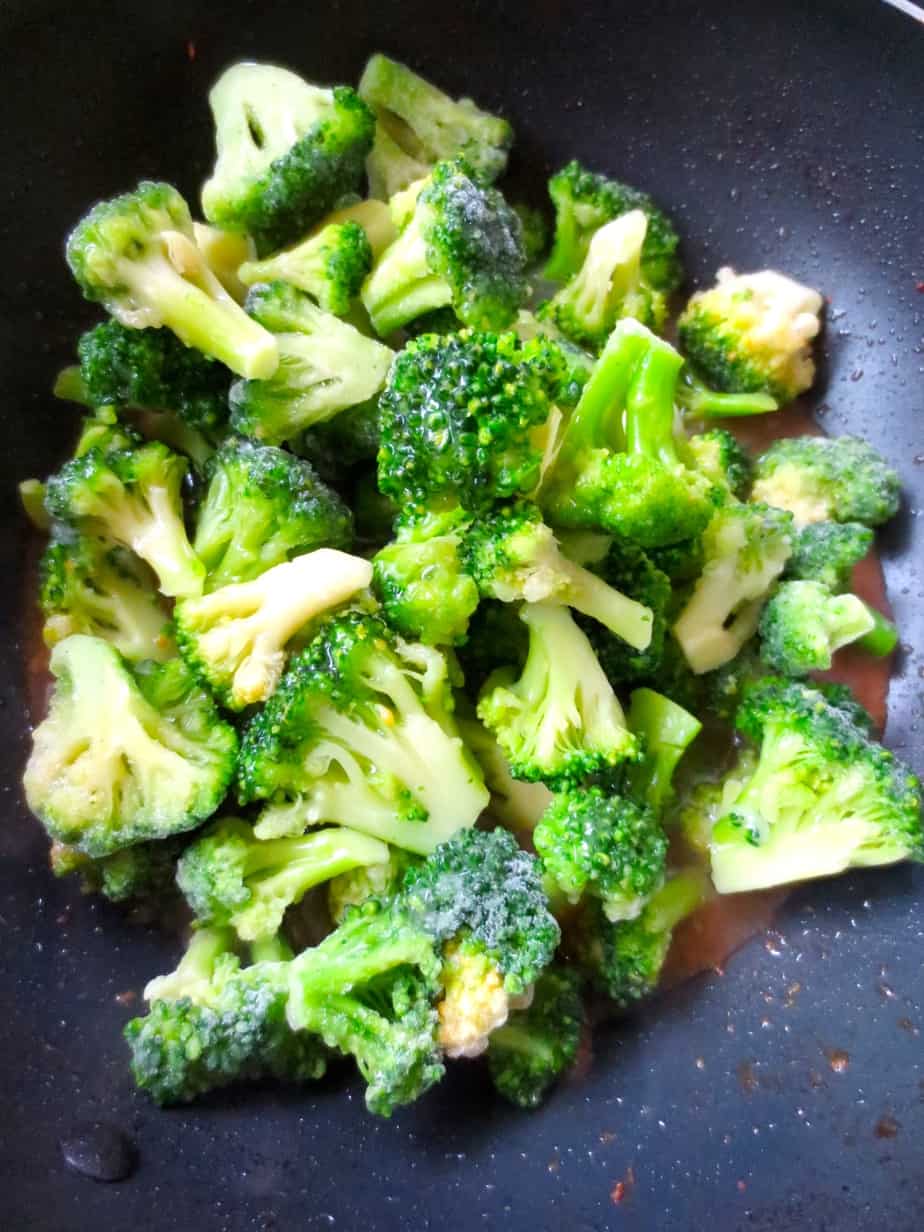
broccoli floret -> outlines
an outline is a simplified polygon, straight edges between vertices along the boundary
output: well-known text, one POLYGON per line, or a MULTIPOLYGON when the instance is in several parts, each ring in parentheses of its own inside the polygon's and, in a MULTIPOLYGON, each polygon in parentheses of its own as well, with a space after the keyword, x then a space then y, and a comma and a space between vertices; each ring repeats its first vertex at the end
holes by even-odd
POLYGON ((397 237, 398 231, 392 219, 391 209, 384 200, 367 199, 337 208, 316 227, 316 234, 326 226, 357 222, 363 229, 370 245, 374 261, 378 259, 386 249, 397 237))
POLYGON ((510 765, 513 777, 543 781, 552 787, 568 785, 609 770, 638 756, 638 745, 626 726, 622 709, 588 641, 565 607, 545 603, 525 605, 519 616, 529 629, 529 649, 525 665, 519 676, 515 668, 499 668, 485 683, 478 705, 478 717, 493 732, 510 765))
POLYGON ((432 645, 450 645, 464 640, 470 618, 479 603, 478 587, 472 577, 464 571, 460 550, 463 529, 456 514, 400 515, 396 523, 394 540, 383 548, 374 559, 375 591, 391 624, 402 635, 432 645))
POLYGON ((244 62, 226 69, 210 92, 209 100, 215 122, 217 155, 214 171, 201 192, 204 217, 221 228, 253 234, 262 253, 302 238, 342 197, 359 189, 365 160, 373 141, 375 121, 371 111, 351 88, 324 89, 308 84, 294 74, 277 66, 244 62))
POLYGON ((512 831, 531 833, 552 802, 553 794, 542 782, 527 782, 513 777, 506 757, 491 733, 477 719, 459 719, 459 726, 463 739, 481 767, 491 797, 489 807, 490 816, 512 831))
POLYGON ((311 295, 324 311, 340 316, 347 315, 372 265, 372 249, 364 229, 357 221, 326 225, 322 230, 296 245, 261 261, 248 262, 241 266, 238 276, 245 285, 281 280, 311 295))
POLYGON ((656 330, 662 328, 667 312, 667 296, 649 283, 642 269, 642 253, 648 225, 645 213, 636 209, 603 225, 592 235, 580 270, 540 309, 540 315, 550 318, 563 333, 577 344, 595 349, 601 348, 618 319, 631 317, 656 330))
POLYGON ((52 844, 50 852, 51 871, 57 878, 77 873, 81 878, 82 893, 99 893, 112 902, 140 904, 162 908, 176 897, 175 875, 177 861, 183 849, 181 837, 152 842, 144 842, 115 852, 108 856, 94 859, 77 849, 58 842, 52 844))
POLYGON ((668 577, 674 586, 694 580, 702 571, 704 560, 703 544, 701 534, 692 538, 656 548, 648 548, 646 553, 652 565, 668 577))
POLYGON ((714 287, 693 295, 678 322, 678 335, 681 347, 692 362, 717 389, 730 392, 764 392, 785 403, 812 386, 815 374, 811 345, 819 330, 823 300, 819 293, 775 271, 768 270, 740 276, 728 267, 719 270, 714 287))
POLYGON ((891 653, 898 640, 897 630, 891 622, 854 594, 834 594, 820 582, 797 580, 782 583, 764 608, 759 625, 762 661, 772 670, 786 676, 805 676, 811 672, 829 670, 835 652, 845 646, 856 643, 867 652, 881 656, 891 653))
POLYGON ((375 140, 367 165, 372 194, 387 199, 427 172, 435 161, 463 156, 483 181, 494 181, 504 171, 514 134, 507 121, 483 111, 469 98, 455 100, 399 62, 377 52, 367 63, 358 87, 359 95, 375 112, 377 123, 375 140))
POLYGON ((512 1103, 522 1108, 531 1109, 539 1106, 549 1089, 574 1062, 580 1040, 584 1017, 580 974, 573 969, 557 964, 544 971, 537 981, 532 1001, 528 1007, 511 1013, 506 1023, 491 1034, 488 1050, 488 1064, 492 1081, 499 1093, 512 1103))
POLYGON ((730 392, 711 389, 686 365, 681 374, 676 393, 677 402, 684 412, 691 417, 705 420, 730 417, 744 417, 769 413, 779 409, 778 400, 766 393, 730 392))
POLYGON ((785 578, 818 582, 836 594, 849 589, 852 570, 868 553, 873 544, 874 534, 871 529, 856 522, 843 523, 823 521, 809 523, 798 530, 794 537, 793 550, 784 572, 785 578))
POLYGON ((417 197, 412 214, 395 241, 381 257, 362 289, 362 301, 378 334, 385 336, 427 311, 451 304, 462 323, 477 329, 502 329, 510 324, 526 296, 525 257, 519 220, 498 191, 478 183, 469 165, 461 161, 438 163, 417 197))
POLYGON ((294 658, 274 695, 244 730, 237 789, 242 805, 257 800, 271 801, 257 827, 260 837, 299 832, 322 821, 345 824, 409 850, 426 854, 458 828, 472 825, 489 799, 479 771, 460 741, 451 717, 452 702, 446 660, 438 650, 398 639, 381 620, 354 612, 330 619, 305 650, 294 658))
POLYGON ((372 552, 386 545, 390 537, 391 526, 399 514, 398 507, 392 499, 379 491, 375 470, 361 472, 352 485, 352 509, 355 520, 356 538, 364 553, 372 552))
MULTIPOLYGON (((296 453, 313 464, 325 482, 349 486, 353 477, 354 468, 374 466, 380 444, 378 398, 373 399, 343 411, 307 430, 287 445, 296 453)), ((393 513, 384 519, 386 532, 395 515, 393 513)))
POLYGON ((638 738, 644 752, 643 759, 627 768, 627 787, 634 797, 642 800, 659 815, 673 796, 673 775, 683 755, 702 729, 702 724, 694 715, 667 697, 651 689, 642 687, 634 690, 631 695, 628 717, 629 728, 638 738))
POLYGON ((341 924, 353 908, 358 907, 369 899, 389 897, 396 893, 403 881, 407 870, 420 861, 420 857, 397 848, 386 848, 386 856, 383 860, 361 865, 333 877, 328 884, 327 898, 329 914, 334 925, 341 924))
POLYGON ((733 504, 717 509, 703 536, 704 562, 703 571, 672 630, 695 674, 710 671, 733 659, 757 628, 762 607, 773 583, 782 571, 791 553, 792 537, 792 517, 783 510, 760 504, 733 504))
POLYGON ((149 982, 144 994, 150 1005, 147 1016, 134 1019, 125 1027, 135 1083, 161 1105, 188 1102, 201 1094, 239 1080, 270 1076, 290 1082, 305 1082, 320 1078, 326 1070, 326 1053, 315 1036, 293 1032, 285 1020, 291 952, 281 940, 255 948, 253 964, 243 967, 232 949, 233 933, 224 929, 202 929, 194 933, 185 954, 175 972, 149 982))
POLYGON ((428 508, 440 502, 472 511, 489 506, 492 501, 529 493, 540 479, 544 445, 542 434, 560 376, 560 352, 542 340, 521 345, 514 334, 495 335, 464 330, 449 338, 429 335, 414 340, 396 357, 379 403, 381 440, 378 464, 380 488, 403 508, 428 508))
POLYGON ((206 570, 188 541, 183 518, 181 487, 187 471, 187 462, 158 442, 143 444, 130 440, 119 430, 114 437, 98 436, 97 442, 67 464, 47 482, 46 503, 50 515, 83 534, 103 538, 130 549, 154 570, 162 593, 169 596, 201 595, 206 570))
POLYGON ((710 848, 713 881, 719 893, 733 893, 839 873, 851 868, 888 864, 905 859, 924 860, 921 787, 919 781, 894 755, 871 739, 866 729, 856 724, 849 711, 826 701, 823 693, 800 683, 768 677, 748 689, 736 716, 736 727, 760 749, 757 766, 725 813, 713 826, 710 848))
POLYGON ((177 882, 200 924, 232 927, 244 942, 271 939, 281 928, 285 911, 302 899, 309 889, 355 867, 382 863, 388 859, 388 847, 378 840, 343 827, 324 828, 302 836, 260 841, 249 824, 233 817, 215 823, 185 851, 178 865, 177 882))
POLYGON ((559 794, 532 833, 534 845, 543 865, 546 887, 553 899, 562 898, 573 905, 585 900, 600 900, 608 920, 634 919, 664 879, 668 842, 651 807, 628 798, 593 787, 559 794))
POLYGON ((255 286, 246 300, 247 311, 279 339, 280 362, 275 374, 267 380, 244 380, 233 383, 230 394, 231 424, 236 431, 269 444, 279 444, 357 404, 364 403, 376 395, 384 383, 393 355, 390 349, 318 307, 307 295, 281 281, 255 286))
POLYGON ((470 620, 466 641, 455 650, 464 675, 468 695, 477 696, 486 679, 498 668, 510 668, 521 669, 526 659, 529 639, 526 627, 520 619, 518 606, 487 600, 481 602, 470 620))
POLYGON ((273 373, 279 361, 275 338, 246 315, 209 269, 195 244, 189 210, 181 195, 168 184, 144 181, 134 191, 96 205, 67 238, 67 261, 86 298, 101 303, 121 324, 134 329, 164 326, 173 331, 182 343, 216 359, 242 376, 266 378, 273 373))
POLYGON ((725 429, 714 429, 691 436, 685 446, 691 452, 694 466, 705 475, 715 485, 726 489, 736 498, 745 499, 751 484, 753 468, 752 460, 744 447, 740 445, 732 433, 725 429))
POLYGON ((238 272, 243 263, 255 259, 256 251, 252 238, 245 234, 226 230, 195 221, 192 226, 195 242, 209 268, 225 289, 237 303, 243 304, 248 289, 239 278, 238 272))
POLYGON ((212 591, 233 583, 250 581, 277 564, 320 547, 349 549, 352 541, 352 521, 349 509, 335 493, 320 481, 311 465, 280 449, 234 438, 228 440, 211 459, 207 471, 208 485, 196 518, 195 551, 207 569, 206 591, 212 591))
POLYGON ((708 856, 712 830, 718 818, 726 814, 747 780, 753 773, 756 759, 750 750, 741 750, 733 772, 720 779, 704 779, 694 784, 672 810, 668 823, 670 828, 681 835, 687 847, 701 856, 708 856))
POLYGON ((833 438, 803 436, 775 441, 756 463, 753 499, 791 511, 798 527, 824 521, 843 523, 854 522, 874 528, 894 516, 899 507, 901 487, 898 475, 872 446, 859 438, 848 436, 833 438))
POLYGON ((108 640, 127 660, 138 661, 149 659, 163 661, 175 653, 166 615, 153 589, 151 577, 130 553, 88 536, 62 534, 55 537, 46 549, 40 564, 40 603, 45 619, 43 634, 46 644, 52 646, 73 634, 87 634, 108 640))
POLYGON ((532 267, 541 263, 548 250, 549 244, 549 229, 546 217, 543 211, 523 202, 516 202, 512 207, 520 221, 524 248, 528 267, 532 267))
POLYGON ((228 397, 231 375, 225 366, 182 344, 169 330, 128 328, 117 320, 100 324, 81 336, 78 345, 80 372, 88 402, 92 406, 130 406, 175 413, 185 423, 194 428, 208 430, 220 429, 228 419, 228 397))
POLYGON ((576 273, 584 261, 593 234, 606 223, 639 209, 645 214, 648 226, 642 253, 642 270, 651 286, 663 292, 673 291, 682 282, 683 272, 677 252, 679 240, 672 223, 647 195, 626 185, 586 170, 576 161, 572 161, 553 176, 549 182, 549 191, 556 213, 553 248, 544 272, 547 278, 563 282, 576 273))
POLYGON ((56 682, 47 716, 34 732, 34 746, 24 776, 27 802, 54 839, 73 845, 92 857, 106 856, 126 846, 192 829, 216 810, 232 777, 237 747, 235 731, 220 719, 213 703, 179 661, 145 665, 144 672, 131 669, 106 641, 76 634, 55 646, 49 665, 56 682))
POLYGON ((857 699, 848 685, 830 681, 813 681, 811 686, 820 692, 828 704, 845 712, 853 724, 870 736, 875 736, 877 726, 871 715, 857 699))

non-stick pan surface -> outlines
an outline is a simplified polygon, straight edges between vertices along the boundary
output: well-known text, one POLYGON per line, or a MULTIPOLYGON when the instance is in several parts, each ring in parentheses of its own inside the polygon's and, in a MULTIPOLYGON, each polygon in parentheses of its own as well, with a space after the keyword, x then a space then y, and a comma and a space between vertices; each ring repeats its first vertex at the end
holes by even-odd
POLYGON ((918 1229, 924 1209, 923 875, 905 868, 804 888, 778 918, 778 933, 756 940, 718 975, 698 979, 623 1025, 599 1033, 589 1070, 531 1116, 496 1103, 478 1067, 461 1065, 418 1106, 382 1123, 366 1115, 358 1089, 339 1076, 304 1092, 265 1087, 238 1090, 189 1108, 161 1113, 132 1091, 120 1029, 132 1010, 116 999, 174 961, 174 944, 48 876, 43 835, 21 808, 17 783, 28 740, 22 676, 24 533, 14 502, 13 481, 50 469, 70 441, 73 416, 46 393, 89 312, 62 264, 62 235, 89 203, 148 176, 171 178, 193 199, 212 155, 205 91, 223 66, 239 56, 277 60, 320 80, 353 80, 372 49, 385 49, 512 118, 518 134, 515 174, 538 198, 546 172, 572 155, 650 189, 680 222, 692 278, 706 280, 720 263, 781 266, 829 295, 825 383, 816 400, 830 431, 859 430, 901 467, 908 505, 884 541, 890 588, 906 643, 892 692, 888 739, 920 768, 923 540, 913 512, 924 494, 922 392, 924 186, 921 75, 924 27, 873 0, 739 0, 730 4, 409 0, 250 3, 159 0, 57 4, 8 0, 0 5, 0 89, 3 99, 0 171, 0 475, 2 602, 0 745, 6 797, 0 840, 0 935, 4 951, 0 1040, 0 1226, 8 1232, 330 1229, 705 1229, 918 1229), (58 1141, 86 1120, 120 1127, 137 1146, 138 1170, 123 1184, 97 1184, 64 1168, 58 1141))

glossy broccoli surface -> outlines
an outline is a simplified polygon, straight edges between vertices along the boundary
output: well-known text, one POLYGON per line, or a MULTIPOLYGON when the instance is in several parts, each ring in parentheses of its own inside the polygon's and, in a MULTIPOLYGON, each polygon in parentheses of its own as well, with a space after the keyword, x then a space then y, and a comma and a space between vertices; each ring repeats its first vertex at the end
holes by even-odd
POLYGON ((818 581, 796 580, 782 583, 765 607, 760 620, 761 656, 768 668, 783 675, 804 676, 811 672, 829 670, 835 651, 854 643, 871 653, 881 655, 890 653, 897 643, 897 632, 891 622, 854 594, 834 594, 818 581))
POLYGON ((900 481, 896 472, 870 444, 856 437, 844 436, 834 438, 803 436, 775 441, 756 463, 753 499, 791 511, 798 527, 818 522, 859 523, 869 527, 878 526, 897 514, 900 498, 900 481))

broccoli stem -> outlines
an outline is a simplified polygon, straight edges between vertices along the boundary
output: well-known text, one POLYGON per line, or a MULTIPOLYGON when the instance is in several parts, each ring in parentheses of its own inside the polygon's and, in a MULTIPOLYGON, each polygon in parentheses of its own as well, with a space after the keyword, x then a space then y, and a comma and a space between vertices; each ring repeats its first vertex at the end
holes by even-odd
POLYGON ((567 586, 558 598, 582 614, 601 623, 614 634, 639 651, 646 650, 651 642, 654 620, 651 608, 635 601, 609 585, 596 575, 562 556, 558 564, 562 574, 567 580, 567 586))
POLYGON ((373 863, 385 863, 388 859, 388 849, 385 843, 347 828, 337 827, 317 831, 299 839, 278 839, 254 843, 245 862, 245 877, 254 896, 271 899, 281 895, 296 902, 311 888, 351 869, 373 863), (261 877, 264 870, 278 870, 261 877))
POLYGON ((182 523, 178 517, 170 492, 163 485, 152 485, 145 490, 146 508, 139 508, 137 499, 127 494, 119 501, 113 504, 110 522, 115 534, 156 572, 162 594, 172 597, 190 597, 202 594, 205 572, 204 567, 189 543, 182 523))
POLYGON ((419 221, 415 218, 387 250, 363 287, 362 300, 377 333, 384 337, 425 312, 451 304, 452 290, 445 280, 431 273, 428 266, 427 245, 419 221))
POLYGON ((705 876, 701 871, 690 869, 671 877, 662 888, 653 895, 645 905, 643 915, 646 931, 670 933, 679 923, 693 912, 707 898, 708 888, 705 876))
POLYGON ((625 320, 612 333, 583 391, 566 429, 562 447, 562 456, 583 448, 607 447, 617 451, 625 449, 626 441, 621 414, 639 360, 651 345, 652 335, 642 327, 625 320))
POLYGON ((651 346, 639 363, 626 402, 626 416, 625 431, 627 452, 657 459, 668 466, 675 467, 680 463, 674 439, 674 395, 678 375, 683 363, 679 354, 669 345, 660 342, 651 346))
POLYGON ((178 965, 172 972, 149 981, 144 990, 144 999, 149 1002, 160 1000, 174 1001, 191 994, 197 984, 207 984, 213 975, 216 962, 222 955, 232 950, 234 943, 233 931, 225 928, 200 928, 193 932, 188 945, 178 965))
POLYGON ((864 650, 877 657, 883 657, 891 653, 895 648, 898 642, 898 631, 895 625, 883 615, 871 607, 867 607, 867 611, 873 622, 872 627, 867 633, 858 640, 857 645, 864 650))
POLYGON ((648 688, 638 688, 632 692, 628 717, 630 730, 644 739, 645 754, 643 760, 629 768, 629 781, 633 793, 641 796, 656 810, 662 806, 671 790, 673 774, 686 749, 702 729, 702 725, 696 717, 663 695, 648 688))
POLYGON ((53 396, 58 399, 73 402, 85 406, 90 406, 88 391, 79 365, 72 365, 60 370, 52 389, 53 396))
POLYGON ((676 399, 686 412, 695 417, 708 418, 740 417, 769 413, 779 409, 779 404, 775 398, 765 393, 722 392, 711 389, 685 368, 676 392, 676 399))

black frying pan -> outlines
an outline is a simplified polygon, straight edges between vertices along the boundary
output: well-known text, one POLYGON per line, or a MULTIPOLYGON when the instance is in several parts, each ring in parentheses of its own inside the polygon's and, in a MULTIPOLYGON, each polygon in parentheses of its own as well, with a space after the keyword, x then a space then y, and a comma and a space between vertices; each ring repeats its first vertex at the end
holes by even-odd
POLYGON ((721 263, 779 265, 830 296, 825 381, 816 398, 829 431, 859 430, 901 467, 908 507, 883 542, 891 593, 906 644, 892 691, 888 739, 922 769, 917 738, 924 657, 922 543, 912 510, 924 495, 922 393, 924 166, 921 79, 924 27, 875 0, 741 0, 726 4, 407 0, 250 3, 4 0, 0 7, 3 156, 0 171, 2 461, 2 762, 8 791, 0 847, 2 1129, 0 1133, 0 1227, 9 1232, 325 1229, 705 1229, 919 1229, 924 1209, 924 1106, 921 872, 903 868, 807 887, 782 912, 778 933, 738 954, 723 977, 700 978, 596 1039, 592 1066, 533 1116, 496 1103, 477 1067, 458 1066, 438 1090, 388 1123, 372 1121, 342 1078, 303 1092, 257 1087, 215 1097, 187 1110, 160 1113, 132 1090, 119 1031, 130 1011, 115 998, 174 962, 173 944, 49 877, 44 836, 20 806, 17 782, 28 741, 20 656, 24 599, 24 535, 12 483, 51 468, 71 441, 71 415, 47 396, 49 381, 90 316, 62 264, 62 236, 90 202, 149 176, 172 178, 193 200, 213 154, 205 91, 226 63, 243 56, 280 61, 318 80, 354 80, 371 50, 389 50, 445 85, 509 114, 519 133, 514 175, 538 200, 547 171, 572 155, 651 190, 681 223, 690 273, 702 281, 721 263), (57 1144, 80 1122, 99 1120, 121 1128, 137 1146, 138 1170, 120 1185, 100 1185, 65 1169, 57 1144))

